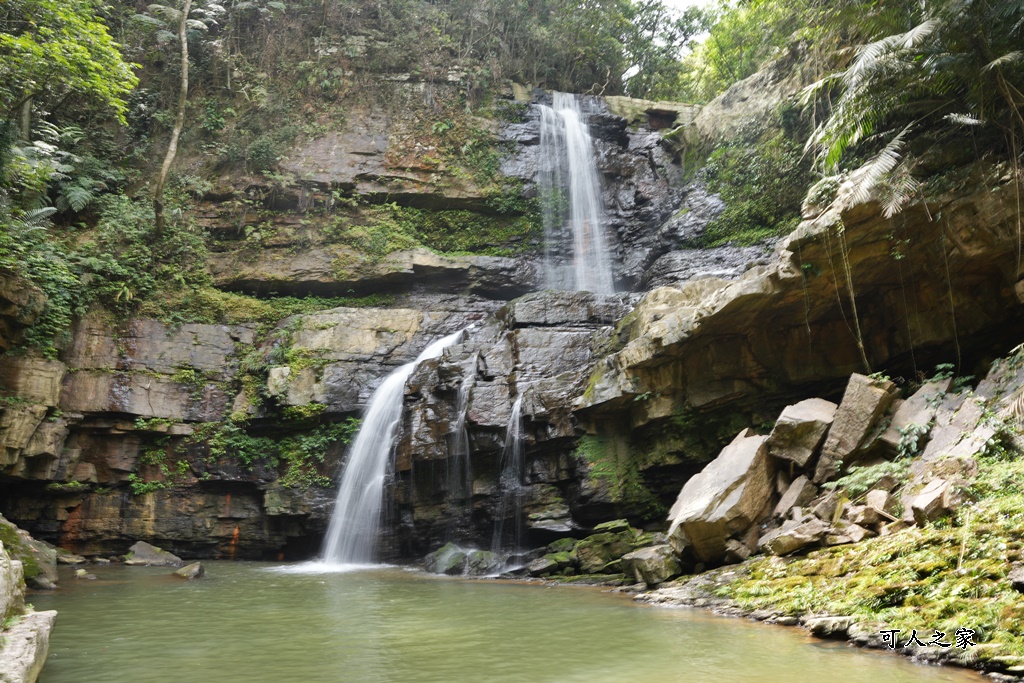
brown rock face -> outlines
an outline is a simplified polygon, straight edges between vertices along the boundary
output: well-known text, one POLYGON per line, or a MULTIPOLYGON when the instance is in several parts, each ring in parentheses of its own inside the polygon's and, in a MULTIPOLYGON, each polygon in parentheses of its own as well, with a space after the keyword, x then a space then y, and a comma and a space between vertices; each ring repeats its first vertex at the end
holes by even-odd
POLYGON ((1016 296, 1016 208, 1009 180, 990 168, 978 168, 976 178, 986 177, 1003 191, 978 190, 949 195, 928 205, 909 207, 900 219, 912 241, 893 261, 892 227, 870 203, 808 219, 777 247, 777 258, 767 266, 754 268, 735 281, 707 279, 647 292, 622 330, 622 344, 599 365, 577 407, 583 417, 597 421, 612 415, 629 415, 637 425, 648 421, 634 398, 649 392, 673 403, 672 411, 722 412, 758 408, 774 398, 780 405, 788 393, 832 392, 853 372, 865 372, 850 306, 852 282, 865 357, 872 366, 899 367, 913 373, 913 363, 942 362, 955 355, 954 336, 959 340, 961 352, 1017 343, 1024 334, 1024 312, 1016 296), (930 220, 941 210, 942 223, 930 220))

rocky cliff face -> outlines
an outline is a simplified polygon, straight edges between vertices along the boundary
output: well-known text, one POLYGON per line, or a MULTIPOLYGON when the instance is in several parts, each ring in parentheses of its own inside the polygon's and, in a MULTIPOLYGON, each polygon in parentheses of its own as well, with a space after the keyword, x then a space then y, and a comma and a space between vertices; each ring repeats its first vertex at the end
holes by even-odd
MULTIPOLYGON (((587 104, 614 235, 616 277, 621 285, 648 293, 599 299, 584 293, 535 293, 537 238, 510 226, 519 218, 496 211, 489 195, 469 181, 446 185, 429 149, 418 150, 393 119, 356 119, 291 153, 283 168, 295 178, 285 189, 237 178, 209 195, 199 209, 200 220, 219 237, 209 269, 220 288, 257 294, 394 295, 391 306, 340 308, 248 324, 167 326, 154 320, 111 321, 96 313, 79 322, 61 358, 6 357, 0 367, 0 511, 42 538, 84 554, 119 553, 141 538, 185 556, 298 557, 315 553, 334 502, 330 484, 345 455, 334 427, 361 410, 383 377, 438 337, 474 324, 463 343, 417 369, 409 383, 388 498, 387 551, 394 556, 417 556, 449 540, 489 545, 493 526, 516 513, 502 504, 501 456, 515 400, 521 399, 525 455, 518 497, 529 543, 544 543, 607 519, 660 520, 678 491, 740 428, 770 420, 789 400, 820 393, 834 398, 851 372, 886 368, 912 372, 958 354, 966 366, 1018 342, 1022 329, 1014 195, 1002 170, 982 166, 949 176, 945 193, 889 222, 871 203, 823 213, 808 207, 807 220, 770 255, 762 249, 681 250, 722 206, 699 185, 683 185, 683 171, 654 128, 672 118, 686 124, 696 112, 592 100, 587 104), (439 255, 421 245, 389 251, 396 221, 432 221, 447 210, 443 220, 466 221, 505 236, 506 256, 439 255)), ((508 152, 502 169, 528 197, 535 193, 538 115, 528 106, 520 121, 500 128, 508 152)), ((10 285, 1 292, 6 341, 29 321, 35 294, 10 285)))
MULTIPOLYGON (((402 518, 393 548, 418 552, 452 528, 444 518, 453 500, 430 466, 447 461, 446 440, 457 411, 452 392, 464 383, 471 397, 466 418, 477 480, 464 507, 475 511, 461 523, 465 534, 482 541, 494 515, 493 478, 513 399, 527 391, 528 442, 548 451, 535 476, 529 506, 554 531, 573 527, 564 498, 610 501, 577 482, 580 467, 569 458, 576 435, 567 395, 582 382, 614 322, 626 312, 625 300, 601 302, 576 294, 528 298, 502 309, 504 301, 536 289, 537 267, 530 242, 514 248, 521 256, 444 255, 419 247, 391 251, 395 221, 446 219, 503 231, 514 218, 495 213, 486 190, 436 164, 437 149, 413 145, 415 120, 378 115, 347 118, 345 124, 293 150, 280 165, 289 182, 223 177, 197 210, 197 219, 217 237, 209 268, 218 287, 256 294, 332 295, 393 294, 392 307, 334 309, 266 324, 168 326, 153 320, 112 321, 98 312, 79 322, 59 360, 11 356, 0 369, 5 398, 0 425, 3 452, 2 509, 36 534, 81 553, 115 553, 141 537, 183 554, 241 557, 313 553, 329 516, 333 493, 322 486, 340 467, 340 444, 300 466, 247 451, 263 437, 278 443, 359 412, 389 369, 410 360, 431 340, 478 322, 464 349, 422 369, 411 392, 396 474, 394 508, 402 518), (287 473, 300 468, 299 486, 287 473)), ((640 243, 657 242, 648 228, 679 206, 678 172, 647 127, 627 129, 625 121, 594 100, 590 105, 619 246, 619 280, 636 282, 642 260, 628 263, 640 243)), ((525 123, 504 127, 507 179, 523 181, 528 198, 535 182, 536 108, 527 107, 525 123)), ((33 295, 12 283, 5 288, 7 339, 32 320, 33 295)), ((392 87, 405 100, 424 96, 412 83, 392 87)))

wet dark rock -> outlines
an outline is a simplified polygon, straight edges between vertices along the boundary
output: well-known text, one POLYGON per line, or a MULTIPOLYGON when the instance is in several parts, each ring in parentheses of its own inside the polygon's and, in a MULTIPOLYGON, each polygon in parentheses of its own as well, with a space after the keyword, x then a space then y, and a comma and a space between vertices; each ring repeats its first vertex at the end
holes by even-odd
POLYGON ((803 624, 813 635, 824 638, 833 638, 842 639, 846 638, 850 627, 857 621, 855 617, 845 616, 816 616, 804 619, 803 624))
POLYGON ((558 562, 549 556, 545 556, 532 561, 527 566, 527 570, 530 576, 537 577, 546 576, 558 570, 558 562))
POLYGON ((464 573, 468 558, 466 552, 453 543, 448 543, 424 558, 424 567, 426 571, 437 574, 458 575, 464 573))
POLYGON ((471 550, 467 556, 466 571, 469 575, 478 576, 483 576, 493 574, 500 570, 503 564, 501 558, 494 552, 482 550, 471 550))

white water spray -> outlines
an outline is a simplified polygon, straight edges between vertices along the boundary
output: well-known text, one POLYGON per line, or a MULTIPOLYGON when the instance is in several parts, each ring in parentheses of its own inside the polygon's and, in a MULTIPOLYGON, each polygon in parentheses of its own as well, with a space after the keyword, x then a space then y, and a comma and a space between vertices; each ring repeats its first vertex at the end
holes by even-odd
POLYGON ((372 395, 360 428, 350 449, 348 458, 341 472, 336 504, 327 533, 323 554, 324 562, 332 565, 369 564, 373 562, 378 538, 387 469, 395 444, 398 425, 401 417, 405 383, 421 361, 439 357, 446 348, 459 340, 465 331, 460 331, 433 342, 413 361, 400 367, 390 374, 372 395))
POLYGON ((592 140, 575 95, 554 92, 552 107, 541 106, 541 159, 540 182, 546 246, 545 271, 546 287, 553 289, 587 291, 602 295, 615 293, 612 263, 605 236, 606 222, 592 140), (571 235, 571 264, 562 263, 559 259, 569 248, 571 235))
POLYGON ((520 550, 522 541, 522 514, 524 493, 523 478, 525 473, 524 452, 522 437, 522 394, 513 404, 501 455, 502 467, 499 480, 499 501, 495 515, 494 531, 492 541, 492 551, 500 557, 520 550), (512 528, 506 532, 506 522, 511 518, 512 528))

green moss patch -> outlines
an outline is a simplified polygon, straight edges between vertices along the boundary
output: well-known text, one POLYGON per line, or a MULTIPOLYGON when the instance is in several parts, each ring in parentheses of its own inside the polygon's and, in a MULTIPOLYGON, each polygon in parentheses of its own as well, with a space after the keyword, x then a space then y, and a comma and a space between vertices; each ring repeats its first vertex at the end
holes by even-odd
POLYGON ((1012 564, 1024 558, 1024 461, 984 457, 979 460, 980 472, 969 492, 976 497, 977 503, 964 505, 952 519, 845 546, 815 550, 804 557, 792 559, 767 558, 751 562, 749 574, 718 590, 720 596, 733 599, 744 609, 774 609, 795 616, 812 613, 856 616, 887 629, 901 629, 904 639, 915 629, 930 636, 934 630, 945 632, 947 642, 960 627, 975 630, 975 642, 985 645, 968 651, 981 661, 1024 656, 1024 635, 1019 628, 1024 621, 1024 600, 1006 578, 1012 564))

